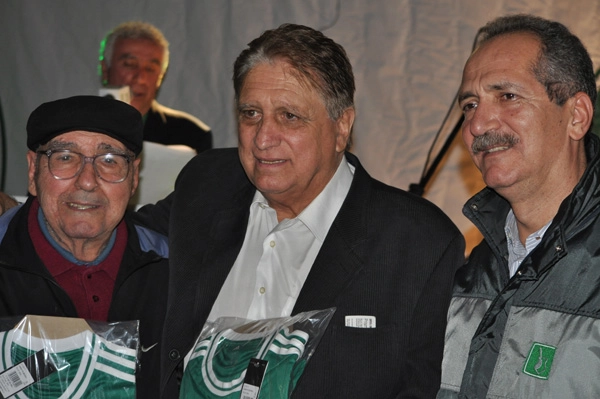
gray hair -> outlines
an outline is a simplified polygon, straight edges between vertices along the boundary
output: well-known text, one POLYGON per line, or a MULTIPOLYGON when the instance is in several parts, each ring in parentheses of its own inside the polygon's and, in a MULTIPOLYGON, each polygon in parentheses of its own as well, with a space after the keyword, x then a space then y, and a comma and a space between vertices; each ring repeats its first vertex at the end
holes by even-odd
POLYGON ((100 43, 99 56, 100 65, 99 66, 99 75, 102 76, 101 64, 103 60, 107 67, 111 67, 114 45, 117 40, 122 39, 146 39, 151 41, 163 49, 162 76, 166 72, 169 61, 169 43, 159 29, 149 23, 138 21, 130 21, 120 24, 111 31, 107 35, 100 43))
POLYGON ((479 31, 479 46, 495 37, 515 33, 530 33, 539 39, 541 48, 538 60, 532 67, 532 71, 537 80, 545 87, 549 99, 560 106, 578 92, 584 92, 589 96, 593 105, 595 106, 597 93, 592 61, 586 49, 578 37, 571 33, 568 28, 558 22, 544 19, 536 16, 524 14, 518 14, 498 18, 488 23, 479 31))
POLYGON ((240 92, 247 74, 257 65, 263 63, 271 63, 277 60, 282 60, 290 64, 299 77, 306 80, 321 95, 329 116, 333 120, 337 120, 347 108, 354 108, 354 99, 355 85, 352 67, 343 47, 316 30, 305 26, 292 24, 284 24, 277 28, 265 31, 260 37, 250 42, 247 48, 241 52, 234 64, 233 80, 235 93, 235 102, 239 102, 240 92))

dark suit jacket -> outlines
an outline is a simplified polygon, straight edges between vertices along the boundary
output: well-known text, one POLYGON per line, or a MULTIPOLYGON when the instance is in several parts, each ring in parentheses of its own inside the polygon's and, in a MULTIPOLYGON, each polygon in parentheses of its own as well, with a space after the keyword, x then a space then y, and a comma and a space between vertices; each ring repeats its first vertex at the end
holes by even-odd
MULTIPOLYGON (((463 263, 464 241, 459 231, 439 209, 425 200, 372 179, 353 155, 347 153, 346 157, 356 168, 351 188, 322 246, 298 298, 293 313, 333 307, 337 310, 297 386, 292 398, 357 398, 434 397, 439 387, 446 315, 455 270, 463 263), (376 317, 376 329, 345 328, 345 315, 372 315, 376 317)), ((141 211, 151 216, 145 222, 170 233, 170 291, 162 351, 162 393, 164 398, 177 398, 177 370, 201 329, 243 243, 249 215, 249 206, 255 190, 242 169, 236 149, 220 149, 206 152, 194 158, 180 173, 173 193, 165 200, 141 211)))
POLYGON ((212 148, 212 133, 210 127, 198 119, 189 114, 166 107, 154 100, 151 108, 145 117, 144 128, 144 140, 167 145, 181 144, 186 145, 194 149, 199 153, 212 148))

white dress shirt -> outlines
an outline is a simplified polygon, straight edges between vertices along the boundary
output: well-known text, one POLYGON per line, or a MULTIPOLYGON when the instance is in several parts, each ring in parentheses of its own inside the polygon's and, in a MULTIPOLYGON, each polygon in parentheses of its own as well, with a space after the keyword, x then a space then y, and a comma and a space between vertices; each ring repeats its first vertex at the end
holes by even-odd
POLYGON ((257 191, 251 204, 249 221, 243 245, 233 266, 212 308, 208 320, 213 321, 222 316, 239 317, 247 319, 259 319, 290 316, 301 289, 330 228, 346 197, 351 185, 355 168, 347 162, 344 157, 333 177, 323 190, 296 218, 283 220, 278 224, 276 211, 268 205, 267 201, 261 193, 257 191))

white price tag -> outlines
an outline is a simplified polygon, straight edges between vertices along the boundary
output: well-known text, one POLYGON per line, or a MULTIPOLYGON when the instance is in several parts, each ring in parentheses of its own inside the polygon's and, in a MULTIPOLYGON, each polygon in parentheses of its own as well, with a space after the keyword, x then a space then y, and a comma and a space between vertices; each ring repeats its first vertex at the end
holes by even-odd
POLYGON ((242 387, 242 391, 241 398, 239 399, 257 399, 258 397, 259 392, 260 388, 249 384, 244 383, 242 387))
POLYGON ((376 328, 376 316, 358 315, 346 315, 345 318, 345 326, 355 328, 376 328))
POLYGON ((8 398, 28 386, 34 383, 35 381, 31 374, 24 363, 19 363, 19 364, 7 370, 0 375, 0 393, 4 398, 8 398))

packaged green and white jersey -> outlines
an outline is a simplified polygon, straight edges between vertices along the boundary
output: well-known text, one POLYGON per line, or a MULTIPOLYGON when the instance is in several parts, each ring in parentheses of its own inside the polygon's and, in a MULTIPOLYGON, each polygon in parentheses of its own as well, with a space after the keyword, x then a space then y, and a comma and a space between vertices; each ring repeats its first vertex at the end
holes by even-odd
MULTIPOLYGON (((10 397, 17 399, 44 399, 48 398, 73 399, 77 398, 88 399, 135 398, 136 350, 111 343, 88 329, 73 336, 57 339, 41 338, 24 333, 21 329, 0 332, 1 351, 0 356, 0 373, 22 362, 32 355, 43 351, 45 357, 52 366, 52 372, 10 397)), ((13 386, 21 381, 13 380, 13 386)), ((5 375, 11 375, 9 370, 5 375)))
POLYGON ((247 333, 239 333, 232 330, 226 330, 202 340, 196 344, 188 362, 181 387, 181 398, 189 397, 239 399, 246 372, 251 359, 265 359, 268 363, 262 382, 259 398, 287 398, 290 387, 294 387, 304 368, 305 362, 297 362, 304 352, 309 337, 307 333, 298 330, 291 332, 287 327, 277 332, 247 333))
POLYGON ((260 320, 248 320, 225 317, 206 323, 192 350, 186 355, 184 372, 180 388, 180 398, 189 399, 201 398, 208 399, 289 399, 331 318, 336 309, 327 309, 300 313, 295 316, 260 320))

